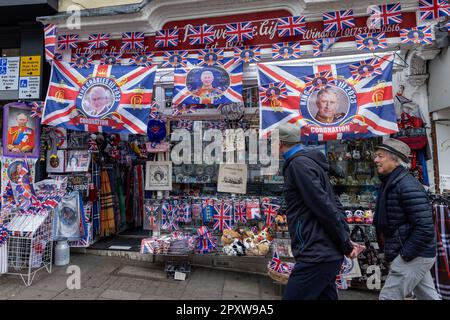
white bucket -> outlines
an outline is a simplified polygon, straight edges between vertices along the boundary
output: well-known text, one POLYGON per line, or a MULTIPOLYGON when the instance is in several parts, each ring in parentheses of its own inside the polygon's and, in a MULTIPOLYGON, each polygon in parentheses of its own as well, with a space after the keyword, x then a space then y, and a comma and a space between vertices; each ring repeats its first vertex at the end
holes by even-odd
POLYGON ((54 264, 57 266, 64 266, 70 263, 70 248, 69 246, 66 238, 59 238, 57 241, 55 248, 55 259, 54 264))

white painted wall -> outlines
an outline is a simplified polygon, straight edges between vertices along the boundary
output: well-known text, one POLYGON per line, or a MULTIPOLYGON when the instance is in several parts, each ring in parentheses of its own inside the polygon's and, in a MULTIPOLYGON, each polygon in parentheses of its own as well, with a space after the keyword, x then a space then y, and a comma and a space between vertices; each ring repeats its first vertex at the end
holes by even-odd
POLYGON ((429 98, 430 112, 436 111, 450 107, 450 81, 449 77, 450 73, 450 51, 447 49, 445 49, 433 60, 429 64, 429 71, 430 75, 429 82, 429 98))

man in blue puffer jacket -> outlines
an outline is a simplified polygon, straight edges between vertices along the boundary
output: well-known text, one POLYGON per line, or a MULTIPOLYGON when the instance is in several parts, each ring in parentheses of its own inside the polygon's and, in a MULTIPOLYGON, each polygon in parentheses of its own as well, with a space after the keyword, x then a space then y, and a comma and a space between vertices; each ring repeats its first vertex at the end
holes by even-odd
POLYGON ((431 276, 430 270, 436 260, 436 241, 431 204, 423 187, 409 172, 407 168, 411 151, 408 145, 399 140, 393 139, 387 139, 382 144, 377 146, 374 160, 382 183, 379 190, 374 220, 380 248, 384 250, 386 261, 391 262, 390 271, 380 295, 380 300, 401 300, 413 292, 418 299, 436 300, 440 299, 431 276))

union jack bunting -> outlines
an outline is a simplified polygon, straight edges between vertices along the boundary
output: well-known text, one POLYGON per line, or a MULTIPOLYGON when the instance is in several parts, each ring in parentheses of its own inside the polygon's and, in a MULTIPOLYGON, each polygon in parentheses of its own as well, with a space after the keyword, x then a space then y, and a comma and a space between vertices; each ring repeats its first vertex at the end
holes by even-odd
POLYGON ((188 51, 165 51, 163 57, 163 62, 161 66, 163 68, 168 68, 166 67, 172 68, 187 67, 188 65, 188 51))
POLYGON ((130 60, 130 61, 129 65, 140 66, 150 67, 152 63, 153 54, 147 54, 137 53, 135 54, 134 54, 130 60))
POLYGON ((219 203, 214 205, 214 212, 213 219, 214 223, 213 230, 218 230, 219 232, 223 232, 223 230, 227 229, 231 229, 233 225, 233 218, 232 205, 225 201, 223 200, 219 203))
POLYGON ((126 50, 143 49, 144 47, 144 39, 145 37, 144 32, 124 32, 126 33, 122 33, 122 41, 121 50, 126 50))
POLYGON ((240 48, 236 47, 234 50, 234 54, 235 60, 236 62, 240 62, 249 63, 258 62, 261 60, 261 56, 260 47, 254 46, 246 46, 248 47, 240 48))
POLYGON ((369 60, 361 61, 360 62, 349 65, 353 78, 357 81, 359 81, 365 78, 370 77, 377 75, 382 76, 383 72, 381 68, 382 60, 374 58, 369 60))
POLYGON ((294 16, 290 17, 278 18, 277 27, 278 36, 281 37, 286 37, 302 35, 306 32, 306 24, 304 16, 294 16))
POLYGON ((149 117, 149 109, 152 99, 152 89, 155 76, 156 66, 150 68, 146 67, 115 66, 107 65, 96 65, 89 68, 72 68, 68 63, 54 60, 48 91, 43 114, 42 124, 53 126, 59 126, 78 131, 119 133, 147 134, 147 121, 149 117), (95 92, 95 96, 102 96, 102 101, 97 98, 95 102, 91 96, 95 92))
POLYGON ((180 120, 176 123, 175 128, 178 129, 185 129, 189 131, 192 131, 193 127, 193 121, 189 120, 180 120))
POLYGON ((272 259, 270 263, 269 268, 276 272, 283 273, 282 262, 277 251, 274 251, 272 259))
POLYGON ((230 42, 244 42, 248 40, 252 40, 254 36, 253 33, 253 24, 250 22, 244 22, 240 23, 234 23, 228 24, 226 25, 227 33, 227 41, 230 42))
POLYGON ((72 57, 71 61, 71 66, 75 68, 90 68, 92 63, 92 59, 93 55, 91 54, 73 54, 72 57))
POLYGON ((246 204, 245 200, 241 200, 243 201, 235 201, 233 210, 234 212, 234 220, 235 224, 244 224, 247 222, 246 217, 246 204))
POLYGON ((191 27, 188 34, 189 36, 190 41, 190 45, 207 44, 214 42, 214 28, 213 26, 203 25, 204 26, 191 27))
POLYGON ((325 32, 342 30, 347 28, 351 28, 355 27, 353 9, 345 10, 331 12, 323 13, 323 17, 324 29, 325 32))
POLYGON ((331 48, 339 39, 340 38, 323 38, 325 39, 321 39, 313 40, 312 44, 313 46, 313 55, 317 57, 318 56, 320 56, 331 48))
POLYGON ((400 34, 402 43, 425 44, 432 44, 433 42, 433 38, 432 27, 431 25, 429 26, 415 27, 407 29, 401 29, 400 34))
POLYGON ((162 30, 156 31, 155 36, 155 47, 159 48, 162 47, 176 47, 178 44, 179 34, 179 30, 177 29, 165 29, 167 30, 162 30))
POLYGON ((198 53, 198 66, 208 66, 219 65, 223 62, 222 61, 224 58, 223 54, 223 50, 217 49, 210 49, 208 50, 199 50, 198 53))
POLYGON ((374 18, 373 21, 375 25, 380 26, 394 24, 401 24, 403 21, 402 10, 400 2, 399 3, 391 4, 378 6, 374 6, 370 7, 370 12, 372 17, 374 18))
POLYGON ((45 56, 47 61, 50 61, 54 59, 56 43, 56 26, 53 24, 46 24, 44 28, 44 32, 45 52, 45 56))
POLYGON ((78 43, 79 36, 76 34, 73 34, 69 35, 62 35, 58 36, 58 50, 63 51, 68 49, 77 48, 78 46, 77 41, 78 43))
POLYGON ((297 59, 301 57, 301 48, 300 43, 291 42, 289 43, 283 43, 273 44, 272 47, 272 58, 275 59, 281 60, 286 59, 297 59))
POLYGON ((432 20, 437 19, 440 17, 445 17, 450 16, 450 6, 447 0, 420 0, 419 3, 420 21, 428 20, 432 20))
POLYGON ((108 46, 110 35, 109 33, 100 33, 96 34, 90 34, 88 37, 88 48, 91 50, 95 49, 104 48, 108 46))
POLYGON ((266 226, 270 226, 275 223, 276 216, 277 216, 280 209, 280 206, 275 204, 269 203, 263 203, 262 206, 263 210, 263 214, 265 218, 266 226))
POLYGON ((281 107, 275 109, 268 105, 261 103, 260 112, 261 117, 260 126, 261 135, 266 136, 274 129, 284 125, 290 125, 298 128, 302 141, 316 141, 363 138, 392 134, 398 132, 392 89, 393 55, 386 55, 381 58, 379 68, 383 73, 374 72, 369 76, 356 80, 351 71, 351 66, 359 61, 334 64, 315 64, 307 66, 300 64, 281 65, 261 63, 257 65, 258 71, 258 85, 263 88, 271 83, 284 82, 286 86, 286 98, 281 101, 281 107), (346 101, 332 114, 325 115, 319 111, 321 101, 317 99, 318 94, 322 95, 327 94, 331 100, 336 100, 338 96, 346 101), (311 81, 311 75, 322 75, 311 81), (322 88, 318 91, 315 87, 322 88), (327 72, 328 76, 324 76, 327 72), (326 83, 326 87, 322 86, 326 83))
POLYGON ((212 129, 225 130, 225 123, 220 121, 209 121, 205 123, 205 128, 208 129, 212 129))
POLYGON ((103 54, 100 60, 102 65, 120 65, 122 60, 122 53, 113 53, 111 54, 103 54))
POLYGON ((357 49, 361 51, 363 50, 367 51, 373 51, 377 49, 387 49, 387 43, 385 35, 385 33, 374 33, 372 34, 366 34, 356 35, 355 37, 357 45, 357 49))
POLYGON ((272 107, 281 107, 281 103, 280 99, 284 99, 287 98, 287 91, 286 86, 284 82, 280 82, 276 83, 269 83, 268 86, 262 87, 259 88, 259 92, 260 100, 262 105, 269 105, 272 107))
POLYGON ((230 63, 225 59, 222 67, 178 68, 174 70, 174 91, 173 104, 212 104, 216 105, 221 104, 237 102, 242 102, 242 83, 243 63, 230 63))
POLYGON ((177 218, 177 206, 170 204, 164 203, 162 206, 162 214, 161 219, 162 217, 161 229, 164 230, 171 231, 175 231, 179 229, 177 218))

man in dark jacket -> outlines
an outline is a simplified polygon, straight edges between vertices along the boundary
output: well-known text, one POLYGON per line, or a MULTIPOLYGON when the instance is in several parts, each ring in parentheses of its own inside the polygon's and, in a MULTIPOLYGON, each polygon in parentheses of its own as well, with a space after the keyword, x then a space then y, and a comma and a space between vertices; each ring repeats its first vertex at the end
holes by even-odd
POLYGON ((378 237, 380 248, 384 248, 386 262, 391 262, 390 271, 380 295, 380 300, 401 300, 413 292, 418 299, 426 299, 439 300, 440 298, 435 288, 430 271, 436 259, 436 240, 432 214, 432 208, 424 188, 407 170, 410 153, 410 147, 398 139, 388 139, 377 147, 374 160, 382 183, 379 190, 374 221, 378 237))
POLYGON ((284 293, 283 300, 337 300, 336 277, 340 270, 345 255, 354 258, 362 248, 350 241, 348 227, 344 219, 342 207, 332 188, 327 172, 329 168, 325 155, 320 150, 313 150, 307 151, 299 142, 299 129, 283 127, 280 130, 280 153, 286 161, 283 167, 283 174, 285 178, 284 191, 288 228, 290 234, 292 250, 296 263, 290 277, 284 293))

